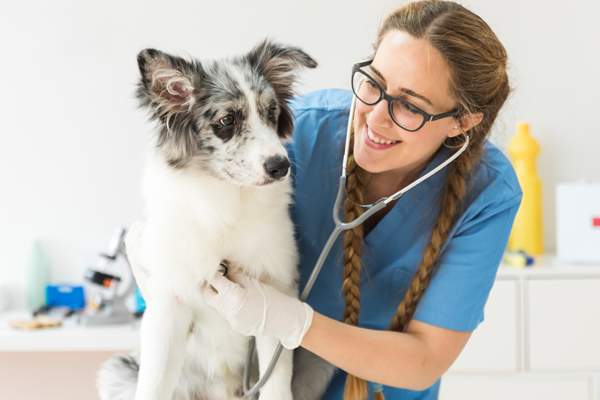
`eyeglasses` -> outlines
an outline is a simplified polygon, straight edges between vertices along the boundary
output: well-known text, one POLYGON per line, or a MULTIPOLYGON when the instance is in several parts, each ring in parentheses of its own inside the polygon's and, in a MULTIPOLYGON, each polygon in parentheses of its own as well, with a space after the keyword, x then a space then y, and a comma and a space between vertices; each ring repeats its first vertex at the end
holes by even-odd
POLYGON ((352 88, 354 93, 359 100, 364 103, 371 106, 377 105, 383 98, 388 102, 390 115, 392 119, 397 125, 406 130, 412 132, 419 130, 426 122, 433 121, 448 117, 454 117, 460 113, 456 109, 449 112, 440 114, 430 114, 413 104, 402 98, 394 97, 386 93, 379 83, 363 70, 363 68, 372 64, 373 60, 355 64, 352 69, 352 88))

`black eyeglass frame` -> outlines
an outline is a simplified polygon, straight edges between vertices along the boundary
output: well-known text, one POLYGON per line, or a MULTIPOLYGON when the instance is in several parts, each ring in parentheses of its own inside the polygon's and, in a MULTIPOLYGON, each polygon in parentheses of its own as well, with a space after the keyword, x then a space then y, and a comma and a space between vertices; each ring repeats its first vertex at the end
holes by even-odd
POLYGON ((379 103, 384 98, 388 103, 388 107, 390 116, 396 125, 400 126, 401 128, 410 132, 414 132, 422 128, 426 123, 448 117, 453 117, 459 114, 459 110, 457 109, 445 113, 437 114, 430 114, 420 108, 412 103, 402 98, 394 97, 388 94, 375 79, 361 69, 372 64, 373 60, 358 63, 353 65, 352 70, 351 83, 353 92, 357 98, 366 105, 373 106, 379 103), (392 101, 395 100, 409 105, 423 115, 423 121, 420 126, 415 129, 409 129, 398 123, 395 118, 394 119, 392 101), (374 103, 367 103, 358 96, 354 87, 354 76, 359 70, 361 74, 365 75, 380 89, 380 97, 374 103))

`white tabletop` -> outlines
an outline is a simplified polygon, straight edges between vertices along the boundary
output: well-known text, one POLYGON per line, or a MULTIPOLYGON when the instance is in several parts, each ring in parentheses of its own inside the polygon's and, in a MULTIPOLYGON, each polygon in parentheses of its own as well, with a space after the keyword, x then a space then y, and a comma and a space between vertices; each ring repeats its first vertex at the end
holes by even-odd
POLYGON ((139 328, 137 323, 120 324, 90 327, 78 325, 75 318, 66 319, 61 327, 32 330, 22 330, 9 327, 9 321, 18 320, 31 320, 31 314, 26 311, 11 311, 4 313, 0 313, 0 352, 58 352, 71 351, 75 352, 90 351, 121 351, 128 352, 139 348, 139 328))
POLYGON ((555 278, 559 279, 600 278, 600 263, 594 264, 586 264, 564 263, 560 262, 554 255, 546 255, 539 257, 535 257, 535 261, 534 265, 525 267, 512 267, 502 263, 499 268, 497 276, 498 279, 551 279, 555 278))

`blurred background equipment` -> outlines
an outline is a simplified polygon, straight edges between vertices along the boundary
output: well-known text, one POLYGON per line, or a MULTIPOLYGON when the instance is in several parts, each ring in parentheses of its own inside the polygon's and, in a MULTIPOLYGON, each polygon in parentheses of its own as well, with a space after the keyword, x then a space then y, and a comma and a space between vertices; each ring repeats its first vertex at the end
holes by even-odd
POLYGON ((533 266, 535 261, 533 257, 530 256, 522 250, 518 251, 513 251, 507 250, 503 257, 503 261, 507 266, 519 268, 533 266))
POLYGON ((38 314, 34 319, 30 320, 18 320, 9 322, 10 327, 17 329, 22 329, 29 330, 47 328, 54 328, 62 326, 62 321, 52 318, 48 317, 42 314, 38 314))
POLYGON ((108 324, 130 322, 135 318, 126 305, 127 298, 134 292, 136 285, 126 254, 124 241, 126 233, 125 229, 117 226, 109 243, 107 254, 99 254, 96 267, 87 270, 85 277, 88 282, 92 284, 92 291, 89 297, 89 302, 86 312, 85 324, 90 325, 108 324))
POLYGON ((27 306, 31 309, 37 309, 46 305, 46 286, 48 282, 48 263, 42 250, 40 241, 35 239, 29 254, 26 267, 26 286, 27 306))
POLYGON ((79 310, 85 307, 84 288, 78 285, 64 284, 59 284, 55 285, 48 285, 46 288, 46 303, 47 307, 66 307, 72 310, 79 310))
POLYGON ((9 294, 8 289, 6 286, 0 286, 0 312, 7 310, 10 306, 9 294))
POLYGON ((536 158, 540 151, 540 147, 536 140, 529 133, 529 125, 525 123, 517 123, 517 134, 509 143, 509 153, 523 192, 523 199, 515 219, 508 245, 508 249, 512 251, 523 251, 530 255, 539 256, 544 252, 542 224, 542 193, 541 182, 536 171, 536 158))
POLYGON ((559 183, 556 187, 556 220, 557 224, 556 235, 557 257, 560 262, 567 263, 600 263, 600 183, 589 183, 583 180, 576 183, 559 183))

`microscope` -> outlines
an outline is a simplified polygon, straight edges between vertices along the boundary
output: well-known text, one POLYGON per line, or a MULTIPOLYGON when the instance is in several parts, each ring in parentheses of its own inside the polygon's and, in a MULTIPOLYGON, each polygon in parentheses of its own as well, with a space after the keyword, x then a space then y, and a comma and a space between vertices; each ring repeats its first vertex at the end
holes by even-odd
POLYGON ((86 271, 85 278, 93 287, 88 306, 85 313, 84 323, 90 326, 132 322, 135 318, 131 311, 126 307, 125 300, 135 291, 136 283, 128 260, 124 241, 126 233, 125 229, 117 226, 109 243, 108 251, 99 255, 95 268, 91 268, 86 271))

